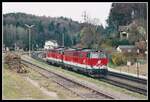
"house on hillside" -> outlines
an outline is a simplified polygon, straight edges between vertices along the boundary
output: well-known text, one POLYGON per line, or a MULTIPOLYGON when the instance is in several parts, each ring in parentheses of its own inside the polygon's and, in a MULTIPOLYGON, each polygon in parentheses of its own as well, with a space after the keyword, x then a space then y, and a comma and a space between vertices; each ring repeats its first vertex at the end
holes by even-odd
POLYGON ((46 41, 44 47, 44 49, 52 49, 58 47, 58 43, 54 40, 49 40, 51 41, 46 41))
POLYGON ((115 49, 119 52, 136 52, 137 50, 135 46, 133 45, 120 45, 115 49))
POLYGON ((119 26, 119 30, 118 28, 120 34, 120 38, 121 40, 126 39, 128 39, 129 35, 128 30, 129 32, 129 27, 127 26, 119 26))

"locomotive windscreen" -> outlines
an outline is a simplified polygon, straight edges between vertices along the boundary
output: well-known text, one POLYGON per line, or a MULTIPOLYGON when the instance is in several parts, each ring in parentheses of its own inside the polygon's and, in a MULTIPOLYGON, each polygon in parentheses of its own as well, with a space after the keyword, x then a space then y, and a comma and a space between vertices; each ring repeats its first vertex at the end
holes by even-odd
POLYGON ((92 52, 90 54, 90 58, 106 58, 106 55, 104 53, 92 52))

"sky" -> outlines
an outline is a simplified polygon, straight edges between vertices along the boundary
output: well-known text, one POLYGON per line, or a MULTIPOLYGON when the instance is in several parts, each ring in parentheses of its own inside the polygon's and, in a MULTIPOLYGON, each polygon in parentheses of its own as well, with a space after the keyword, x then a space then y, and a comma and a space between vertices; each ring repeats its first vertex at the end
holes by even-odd
POLYGON ((60 2, 59 3, 53 2, 44 2, 46 3, 38 2, 22 2, 24 3, 18 2, 3 2, 2 6, 2 10, 3 14, 10 13, 23 12, 21 13, 33 14, 39 16, 43 16, 58 17, 62 16, 64 17, 71 18, 71 19, 79 22, 83 22, 83 16, 82 16, 84 11, 86 11, 87 15, 91 18, 97 18, 98 20, 97 24, 101 24, 105 27, 107 24, 106 25, 106 20, 108 17, 110 11, 111 5, 113 3, 108 2, 104 3, 96 2, 91 3, 93 2, 60 2))

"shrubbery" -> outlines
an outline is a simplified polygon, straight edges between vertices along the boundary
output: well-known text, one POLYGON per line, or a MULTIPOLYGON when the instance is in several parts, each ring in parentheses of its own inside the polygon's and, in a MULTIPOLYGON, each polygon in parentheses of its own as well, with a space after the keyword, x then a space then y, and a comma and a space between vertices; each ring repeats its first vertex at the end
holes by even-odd
POLYGON ((137 58, 137 57, 136 53, 132 52, 130 53, 126 52, 122 53, 124 52, 113 52, 110 58, 110 59, 112 63, 113 64, 118 66, 119 65, 127 65, 127 61, 130 61, 132 65, 133 64, 136 62, 137 58))
POLYGON ((127 60, 127 58, 124 54, 119 52, 114 52, 116 53, 112 53, 112 55, 111 59, 113 63, 113 64, 118 65, 126 64, 127 60))

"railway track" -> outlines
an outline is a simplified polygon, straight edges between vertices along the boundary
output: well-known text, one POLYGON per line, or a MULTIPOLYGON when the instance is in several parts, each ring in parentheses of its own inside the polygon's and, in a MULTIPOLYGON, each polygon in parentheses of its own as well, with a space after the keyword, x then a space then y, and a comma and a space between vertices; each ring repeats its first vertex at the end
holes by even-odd
POLYGON ((145 79, 141 79, 130 76, 124 75, 119 73, 109 72, 108 71, 108 75, 103 79, 99 79, 103 81, 119 87, 127 89, 131 91, 139 93, 145 95, 147 95, 147 81, 145 79))
POLYGON ((75 94, 84 99, 115 99, 112 95, 100 92, 100 91, 93 88, 89 87, 88 86, 83 84, 84 83, 80 83, 76 81, 63 76, 64 75, 61 75, 57 73, 50 71, 39 66, 35 65, 30 62, 23 60, 21 61, 24 65, 31 66, 29 67, 36 71, 40 73, 43 76, 47 78, 50 78, 55 82, 61 86, 75 94))
MULTIPOLYGON (((147 95, 147 80, 138 78, 131 76, 126 75, 119 73, 117 73, 109 71, 107 76, 103 79, 101 78, 102 79, 97 79, 103 81, 116 86, 119 87, 124 88, 131 91, 145 95, 147 95)), ((40 58, 38 56, 34 56, 32 57, 38 60, 45 62, 46 61, 44 61, 40 58)))

